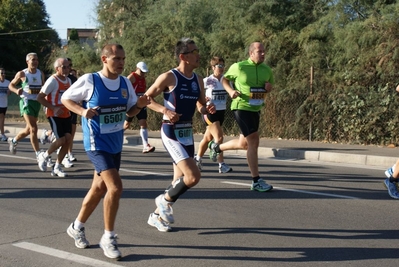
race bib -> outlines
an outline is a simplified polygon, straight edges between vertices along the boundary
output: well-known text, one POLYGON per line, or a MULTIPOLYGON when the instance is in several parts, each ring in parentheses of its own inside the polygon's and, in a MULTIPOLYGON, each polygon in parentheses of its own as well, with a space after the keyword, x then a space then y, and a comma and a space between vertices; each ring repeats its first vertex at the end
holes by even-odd
POLYGON ((186 123, 182 124, 175 124, 174 127, 174 132, 178 142, 185 146, 193 145, 193 135, 192 124, 190 123, 186 123))
POLYGON ((117 132, 123 130, 123 126, 127 109, 128 108, 124 105, 120 105, 122 106, 102 107, 97 110, 99 112, 100 132, 101 134, 105 134, 117 132))
POLYGON ((41 86, 39 86, 29 85, 29 88, 27 92, 29 94, 39 94, 40 90, 41 90, 41 86))
POLYGON ((212 102, 216 105, 225 105, 227 98, 227 92, 224 90, 220 90, 216 91, 212 91, 212 102))
POLYGON ((265 88, 250 88, 250 93, 249 104, 255 106, 257 106, 262 105, 266 96, 267 90, 266 92, 265 88))

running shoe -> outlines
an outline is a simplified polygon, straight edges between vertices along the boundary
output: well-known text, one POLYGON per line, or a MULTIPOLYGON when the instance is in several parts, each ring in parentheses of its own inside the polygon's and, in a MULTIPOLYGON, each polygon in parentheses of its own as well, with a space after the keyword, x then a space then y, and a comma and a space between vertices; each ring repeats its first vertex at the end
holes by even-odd
POLYGON ((67 232, 68 235, 75 240, 75 245, 76 247, 84 249, 85 248, 90 247, 90 245, 88 241, 85 236, 85 230, 84 226, 83 228, 79 230, 75 230, 73 227, 73 223, 70 223, 72 224, 68 227, 67 232))
POLYGON ((172 206, 173 202, 166 201, 164 197, 166 195, 162 194, 155 199, 155 201, 156 205, 159 211, 159 214, 161 218, 165 221, 169 223, 174 223, 173 211, 172 206))
POLYGON ((46 129, 42 129, 41 136, 40 134, 39 142, 44 145, 45 144, 49 142, 47 134, 47 130, 46 129))
POLYGON ((9 146, 9 150, 12 154, 16 154, 17 150, 16 148, 18 143, 19 142, 15 142, 14 143, 13 138, 9 138, 8 140, 9 146))
POLYGON ((37 160, 39 169, 43 172, 47 171, 47 165, 48 157, 45 157, 44 154, 46 152, 41 151, 37 156, 37 160))
POLYGON ((399 193, 397 187, 397 183, 393 183, 389 181, 389 178, 387 178, 386 180, 385 178, 384 184, 385 186, 388 190, 389 195, 393 198, 395 199, 399 199, 399 193))
POLYGON ((195 156, 194 159, 196 163, 196 165, 201 172, 202 170, 202 159, 197 159, 195 156))
POLYGON ((52 168, 55 164, 52 160, 51 156, 50 155, 47 160, 47 166, 48 168, 52 168))
POLYGON ((65 156, 61 164, 66 168, 70 168, 74 166, 74 165, 71 161, 70 163, 69 159, 66 157, 65 156))
POLYGON ((1 141, 5 142, 8 141, 8 137, 6 135, 2 134, 1 137, 1 141))
POLYGON ((222 163, 219 167, 219 173, 228 173, 234 170, 231 167, 225 163, 222 163))
POLYGON ((252 190, 258 191, 261 192, 265 192, 269 191, 273 189, 273 186, 272 186, 268 184, 261 178, 256 183, 252 182, 251 189, 252 190))
POLYGON ((117 235, 116 235, 112 237, 106 237, 103 235, 101 239, 99 244, 100 246, 103 250, 106 257, 114 259, 121 258, 121 253, 118 248, 117 239, 117 235))
POLYGON ((385 174, 388 179, 389 178, 393 176, 394 171, 393 167, 390 168, 385 171, 385 174))
POLYGON ((66 177, 68 176, 67 173, 66 173, 62 170, 60 166, 56 167, 58 168, 53 168, 52 173, 51 171, 51 176, 66 177))
POLYGON ((209 150, 209 155, 210 159, 214 162, 216 162, 217 158, 217 156, 220 154, 215 150, 219 145, 212 140, 208 143, 208 147, 210 151, 209 150))
POLYGON ((142 153, 148 153, 153 152, 155 151, 155 147, 154 147, 149 144, 146 144, 148 145, 144 148, 143 149, 142 153))
POLYGON ((69 153, 68 156, 69 161, 72 162, 74 162, 78 160, 75 158, 73 153, 69 153))
POLYGON ((151 213, 147 222, 150 226, 156 227, 158 230, 159 231, 163 232, 167 232, 171 231, 171 228, 169 224, 165 221, 158 215, 154 214, 156 213, 151 213))

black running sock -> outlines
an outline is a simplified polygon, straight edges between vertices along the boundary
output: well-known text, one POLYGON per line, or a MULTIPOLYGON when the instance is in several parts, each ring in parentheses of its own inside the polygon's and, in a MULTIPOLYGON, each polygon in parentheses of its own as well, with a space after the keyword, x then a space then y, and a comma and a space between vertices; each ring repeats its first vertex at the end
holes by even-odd
POLYGON ((257 183, 260 178, 259 176, 255 177, 252 178, 254 183, 257 183))
POLYGON ((220 148, 220 145, 216 143, 215 144, 214 149, 217 153, 221 153, 222 152, 220 148))
POLYGON ((391 176, 389 179, 390 182, 393 183, 398 183, 399 179, 399 178, 395 178, 391 176))

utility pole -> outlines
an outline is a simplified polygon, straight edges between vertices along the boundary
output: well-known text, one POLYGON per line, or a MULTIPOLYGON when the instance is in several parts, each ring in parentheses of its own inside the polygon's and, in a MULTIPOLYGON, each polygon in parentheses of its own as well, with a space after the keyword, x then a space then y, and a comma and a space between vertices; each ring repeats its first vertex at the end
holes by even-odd
MULTIPOLYGON (((310 71, 310 97, 313 93, 313 84, 314 74, 314 70, 313 66, 311 66, 310 71)), ((312 141, 312 126, 313 114, 313 110, 311 110, 310 112, 311 120, 310 118, 309 129, 309 141, 312 141)))

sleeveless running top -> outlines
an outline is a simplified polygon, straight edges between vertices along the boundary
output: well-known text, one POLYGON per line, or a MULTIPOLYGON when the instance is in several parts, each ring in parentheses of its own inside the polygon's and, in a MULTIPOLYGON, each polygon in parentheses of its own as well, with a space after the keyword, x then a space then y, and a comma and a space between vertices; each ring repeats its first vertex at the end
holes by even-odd
POLYGON ((114 154, 120 153, 122 150, 124 133, 123 128, 129 95, 128 87, 124 78, 120 75, 120 87, 115 91, 109 90, 104 84, 98 73, 93 73, 93 93, 89 101, 83 103, 83 108, 92 107, 90 108, 97 107, 97 111, 99 115, 89 119, 82 117, 82 125, 90 135, 84 135, 84 147, 86 151, 94 151, 99 150, 114 154))
POLYGON ((22 87, 23 91, 21 95, 21 98, 25 98, 29 100, 36 100, 42 86, 42 77, 40 69, 36 69, 36 73, 30 73, 27 68, 22 71, 25 73, 25 80, 22 84, 22 87))
MULTIPOLYGON (((176 69, 172 69, 171 71, 174 75, 176 79, 176 84, 174 88, 170 91, 164 93, 164 106, 173 111, 181 115, 178 123, 181 122, 191 122, 196 108, 196 103, 199 98, 200 94, 200 87, 197 76, 194 72, 191 78, 187 78, 176 69)), ((169 118, 164 115, 163 119, 168 120, 169 118)))

